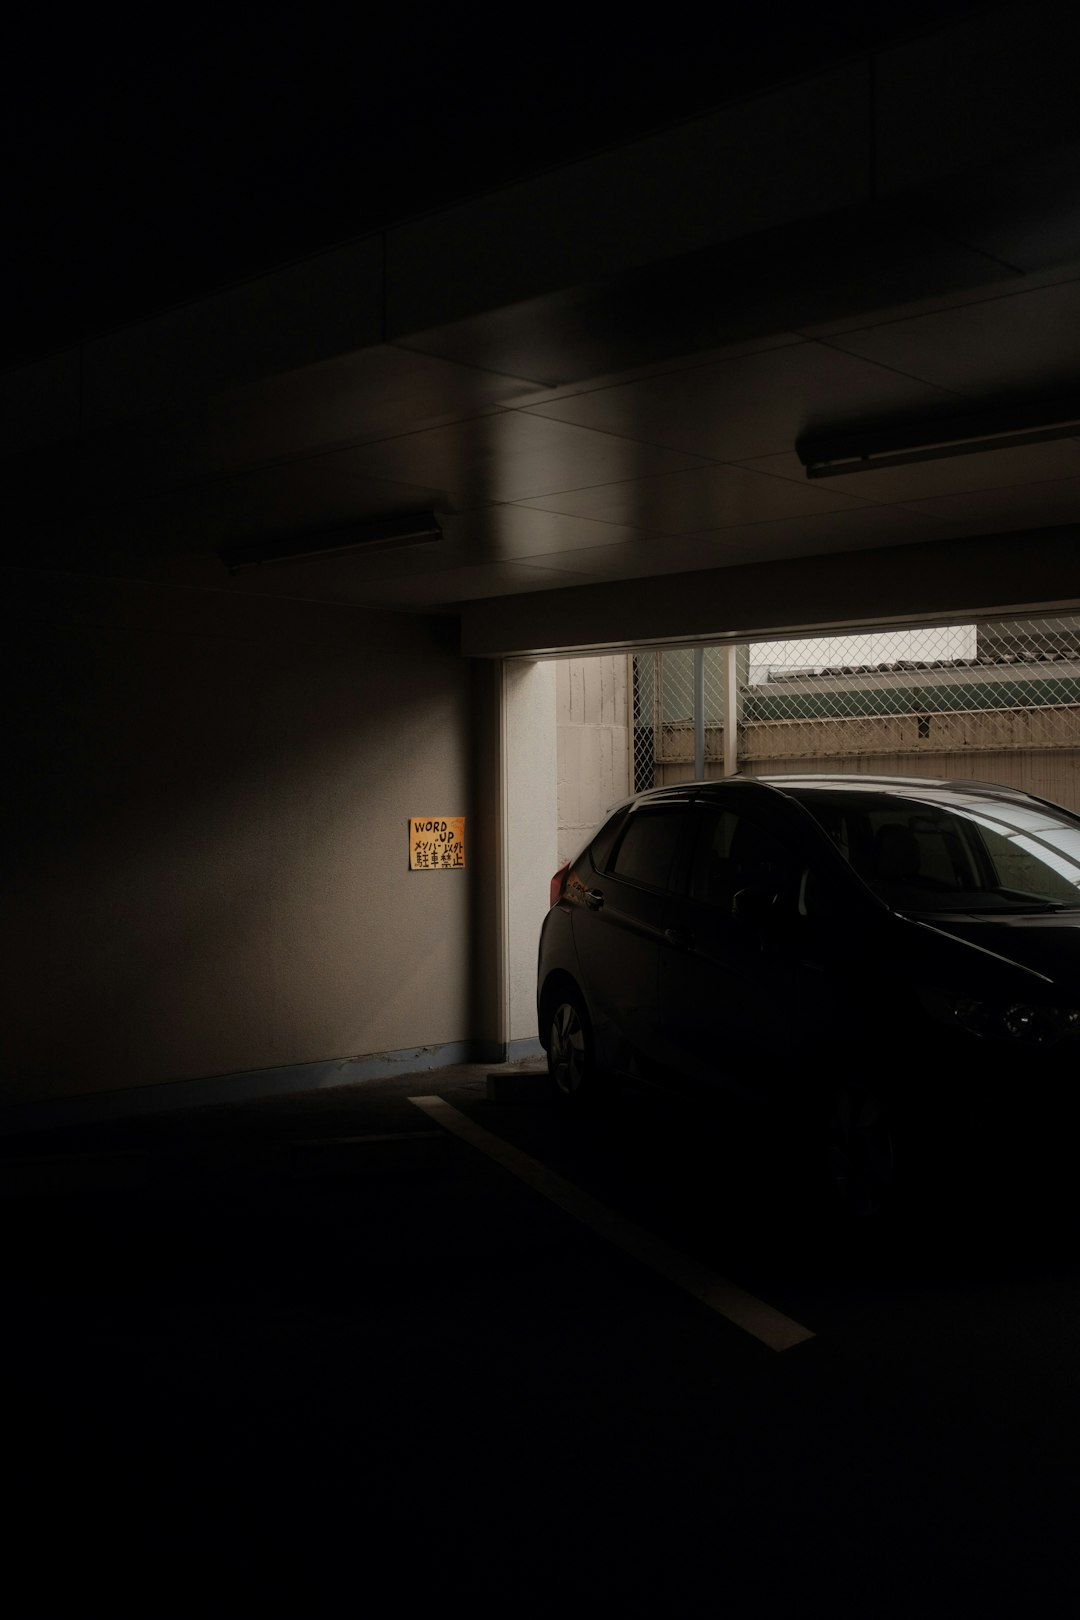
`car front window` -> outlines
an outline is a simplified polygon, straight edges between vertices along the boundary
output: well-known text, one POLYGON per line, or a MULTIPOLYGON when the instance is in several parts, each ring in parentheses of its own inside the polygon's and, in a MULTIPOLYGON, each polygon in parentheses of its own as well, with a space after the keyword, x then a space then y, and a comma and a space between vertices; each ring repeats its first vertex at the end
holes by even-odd
POLYGON ((1080 826, 1043 808, 974 798, 946 804, 940 795, 915 798, 892 793, 807 791, 793 794, 815 817, 866 884, 893 909, 929 912, 965 911, 1014 912, 1080 908, 1080 826))
POLYGON ((976 821, 994 864, 999 883, 1011 890, 1035 893, 1047 899, 1080 904, 1080 829, 1057 824, 1044 817, 1038 825, 1031 819, 991 817, 972 811, 972 819, 976 821))

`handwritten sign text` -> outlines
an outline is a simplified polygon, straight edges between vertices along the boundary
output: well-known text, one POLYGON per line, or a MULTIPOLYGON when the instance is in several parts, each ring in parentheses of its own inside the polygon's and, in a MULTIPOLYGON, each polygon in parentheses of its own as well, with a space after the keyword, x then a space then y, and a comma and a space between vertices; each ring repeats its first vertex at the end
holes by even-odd
POLYGON ((436 870, 463 869, 465 865, 465 817, 412 817, 409 824, 410 856, 410 870, 436 870))

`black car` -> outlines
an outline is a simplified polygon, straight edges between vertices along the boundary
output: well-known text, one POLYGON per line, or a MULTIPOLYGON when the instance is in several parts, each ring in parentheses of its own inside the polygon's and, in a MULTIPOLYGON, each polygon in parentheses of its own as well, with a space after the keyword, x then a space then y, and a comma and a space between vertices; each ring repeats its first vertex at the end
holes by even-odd
POLYGON ((737 1094, 795 1119, 848 1206, 870 1212, 883 1202, 909 1147, 962 1136, 975 1117, 1042 1121, 1048 1138, 1066 1130, 1080 1071, 1080 816, 1021 792, 982 783, 862 775, 743 777, 665 787, 640 794, 615 810, 579 855, 556 872, 539 951, 538 1018, 555 1096, 575 1112, 602 1100, 611 1077, 627 1076, 737 1094))

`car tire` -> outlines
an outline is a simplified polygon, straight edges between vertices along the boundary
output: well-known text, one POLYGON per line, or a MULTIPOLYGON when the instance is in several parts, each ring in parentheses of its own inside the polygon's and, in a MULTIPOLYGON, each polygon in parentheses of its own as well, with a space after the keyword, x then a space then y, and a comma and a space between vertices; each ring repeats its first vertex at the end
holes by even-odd
POLYGON ((595 1056, 595 1047, 591 1022, 584 1000, 575 987, 563 986, 551 999, 545 1032, 545 1043, 552 1093, 556 1104, 568 1112, 581 1113, 592 1107, 601 1089, 595 1056))
POLYGON ((825 1125, 824 1155, 829 1187, 834 1204, 845 1217, 860 1221, 881 1217, 893 1203, 897 1185, 895 1129, 887 1103, 879 1090, 854 1083, 840 1087, 832 1098, 825 1125))

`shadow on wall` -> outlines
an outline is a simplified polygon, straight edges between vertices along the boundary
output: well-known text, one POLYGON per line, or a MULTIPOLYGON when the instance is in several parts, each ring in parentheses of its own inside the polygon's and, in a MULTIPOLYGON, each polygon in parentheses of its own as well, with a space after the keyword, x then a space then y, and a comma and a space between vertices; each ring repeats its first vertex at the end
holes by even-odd
POLYGON ((8 1098, 92 1091, 466 1038, 468 892, 464 874, 408 872, 407 816, 465 812, 469 791, 470 673, 446 627, 435 622, 289 603, 233 602, 206 622, 197 597, 177 616, 174 603, 145 592, 145 622, 135 627, 104 588, 93 587, 93 612, 70 613, 39 599, 5 635, 12 728, 7 753, 16 790, 6 798, 9 847, 16 851, 14 895, 9 908, 8 1098))

